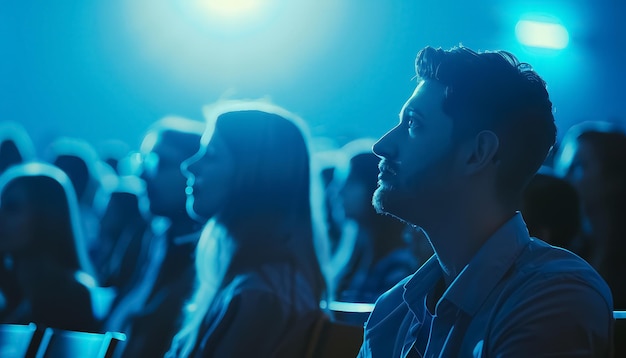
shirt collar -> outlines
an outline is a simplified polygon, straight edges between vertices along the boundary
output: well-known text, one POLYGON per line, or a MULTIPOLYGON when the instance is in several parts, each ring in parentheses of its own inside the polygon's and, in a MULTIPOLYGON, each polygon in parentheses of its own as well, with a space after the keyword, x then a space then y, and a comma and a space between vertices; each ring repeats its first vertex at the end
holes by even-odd
MULTIPOLYGON (((471 316, 475 314, 491 292, 513 264, 521 252, 531 240, 521 214, 517 212, 514 216, 496 231, 484 244, 448 288, 440 300, 447 300, 471 316)), ((404 286, 405 290, 404 297, 411 310, 415 313, 424 308, 417 308, 424 303, 414 298, 423 297, 432 290, 435 285, 443 276, 442 269, 434 255, 424 264, 404 286)))
POLYGON ((440 265, 435 254, 429 259, 427 260, 405 284, 403 298, 412 312, 416 317, 420 317, 424 309, 423 298, 433 289, 437 282, 439 280, 444 276, 440 265))

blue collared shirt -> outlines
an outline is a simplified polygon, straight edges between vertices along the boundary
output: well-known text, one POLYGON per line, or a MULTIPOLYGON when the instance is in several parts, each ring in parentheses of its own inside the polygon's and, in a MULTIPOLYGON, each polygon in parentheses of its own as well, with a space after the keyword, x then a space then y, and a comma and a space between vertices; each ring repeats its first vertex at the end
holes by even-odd
POLYGON ((365 326, 364 341, 358 357, 595 357, 608 357, 613 345, 613 307, 611 293, 607 285, 594 269, 583 260, 569 251, 551 246, 538 239, 530 238, 521 214, 517 213, 492 236, 485 243, 439 299, 432 314, 426 307, 426 299, 443 277, 442 269, 434 255, 416 273, 402 281, 379 298, 365 326))

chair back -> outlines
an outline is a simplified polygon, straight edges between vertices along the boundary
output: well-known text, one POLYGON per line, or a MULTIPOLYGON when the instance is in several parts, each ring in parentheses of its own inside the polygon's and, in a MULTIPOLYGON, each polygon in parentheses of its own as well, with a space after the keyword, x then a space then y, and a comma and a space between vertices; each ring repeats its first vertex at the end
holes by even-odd
POLYGON ((358 354, 363 338, 363 327, 348 324, 334 320, 329 314, 322 310, 310 312, 310 313, 300 317, 283 337, 283 341, 273 353, 271 357, 280 358, 290 358, 294 357, 311 358, 333 358, 354 357, 358 354))
POLYGON ((374 307, 374 303, 364 303, 341 301, 329 301, 328 303, 324 302, 322 304, 331 314, 333 321, 339 322, 350 325, 361 326, 363 327, 374 307))
POLYGON ((311 335, 311 340, 307 352, 306 357, 319 358, 331 358, 356 357, 360 349, 363 339, 363 327, 344 323, 332 320, 330 317, 326 316, 319 320, 311 335))
POLYGON ((33 357, 41 339, 41 334, 37 331, 37 327, 33 322, 27 325, 15 324, 0 324, 0 357, 21 357, 28 358, 33 357))
POLYGON ((124 334, 115 332, 99 333, 95 333, 61 330, 59 329, 47 328, 44 332, 39 348, 37 352, 36 358, 49 358, 82 357, 105 358, 112 357, 118 343, 126 339, 124 334))
POLYGON ((614 311, 614 315, 615 321, 613 342, 614 344, 614 357, 626 357, 626 311, 614 311))

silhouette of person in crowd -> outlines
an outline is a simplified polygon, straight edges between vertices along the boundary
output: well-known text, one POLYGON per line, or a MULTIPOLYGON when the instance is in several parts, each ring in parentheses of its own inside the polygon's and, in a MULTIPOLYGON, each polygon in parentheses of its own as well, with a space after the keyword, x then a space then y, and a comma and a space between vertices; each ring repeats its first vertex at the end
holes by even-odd
POLYGON ((117 297, 115 305, 144 278, 146 261, 150 258, 151 235, 150 224, 151 217, 148 208, 148 201, 143 181, 136 176, 123 176, 116 179, 117 183, 110 188, 100 190, 94 201, 94 208, 100 219, 98 243, 99 250, 94 259, 100 278, 101 283, 115 288, 117 292, 117 297))
POLYGON ((14 271, 17 278, 22 299, 9 315, 5 317, 5 322, 25 324, 31 322, 46 326, 69 330, 93 331, 98 327, 98 313, 95 308, 97 301, 91 292, 98 287, 83 239, 77 200, 69 178, 59 169, 48 164, 33 162, 14 166, 8 169, 0 178, 0 251, 10 256, 10 269, 14 271))
POLYGON ((89 142, 77 138, 67 137, 58 137, 46 150, 45 159, 65 172, 70 179, 78 200, 85 241, 91 258, 95 260, 100 250, 98 237, 99 233, 99 219, 93 208, 93 198, 101 186, 108 168, 113 176, 114 171, 107 165, 101 162, 95 150, 89 142))
POLYGON ((187 179, 181 171, 181 163, 199 151, 200 140, 205 128, 205 123, 180 117, 166 117, 153 125, 144 137, 141 150, 144 159, 142 177, 146 184, 151 213, 167 220, 168 225, 162 239, 154 237, 155 248, 150 256, 149 271, 154 270, 155 276, 149 272, 138 285, 134 295, 147 295, 137 311, 129 316, 129 323, 125 331, 128 337, 123 356, 130 357, 162 357, 167 351, 174 335, 180 327, 180 320, 185 302, 192 293, 195 281, 194 254, 204 220, 197 217, 192 219, 186 211, 186 192, 187 179))
MULTIPOLYGON (((0 174, 10 167, 17 164, 34 160, 35 158, 35 148, 30 138, 24 128, 19 123, 8 121, 0 123, 0 174)), ((7 267, 10 260, 5 254, 0 253, 0 319, 14 308, 20 300, 20 296, 18 284, 15 274, 7 267)))
POLYGON ((580 197, 584 222, 583 227, 589 247, 584 256, 606 280, 612 290, 615 308, 626 309, 626 286, 623 281, 626 276, 626 227, 624 219, 626 215, 626 133, 611 123, 595 121, 597 122, 583 122, 569 129, 564 137, 560 151, 557 157, 555 170, 575 187, 580 197))

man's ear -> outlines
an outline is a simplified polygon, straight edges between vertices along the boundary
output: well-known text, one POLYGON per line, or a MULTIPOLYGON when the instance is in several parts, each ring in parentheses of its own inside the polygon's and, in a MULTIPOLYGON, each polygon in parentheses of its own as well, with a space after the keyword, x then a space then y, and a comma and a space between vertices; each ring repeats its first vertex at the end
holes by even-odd
POLYGON ((467 174, 473 174, 480 171, 491 164, 497 163, 496 155, 499 148, 499 138, 493 131, 484 130, 475 135, 474 140, 468 143, 468 149, 465 163, 465 170, 467 174))

